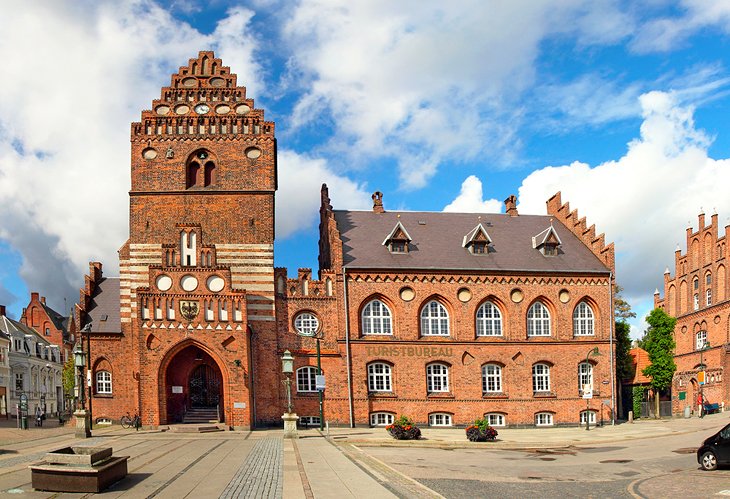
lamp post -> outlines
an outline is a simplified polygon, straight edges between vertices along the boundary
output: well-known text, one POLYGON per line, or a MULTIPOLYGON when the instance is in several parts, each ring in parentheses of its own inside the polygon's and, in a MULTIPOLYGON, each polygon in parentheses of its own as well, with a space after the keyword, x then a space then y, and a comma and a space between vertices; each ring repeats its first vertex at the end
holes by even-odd
MULTIPOLYGON (((586 411, 585 415, 586 421, 586 431, 590 430, 590 401, 592 397, 594 376, 591 369, 591 382, 590 386, 587 384, 584 385, 583 396, 586 400, 586 411), (589 388, 590 392, 587 392, 589 388)), ((592 356, 596 357, 601 355, 598 347, 594 347, 587 353, 585 361, 586 365, 590 365, 589 358, 592 356)))
POLYGON ((293 411, 291 392, 291 380, 290 376, 293 372, 293 367, 294 359, 289 350, 286 349, 282 357, 282 372, 286 378, 282 381, 286 388, 287 400, 287 408, 286 412, 282 417, 284 424, 284 438, 298 438, 297 429, 296 425, 299 418, 293 411))
POLYGON ((704 414, 704 408, 703 406, 705 398, 704 400, 703 388, 706 381, 706 369, 703 360, 703 352, 711 347, 708 341, 705 341, 699 350, 700 352, 700 368, 703 373, 702 380, 700 384, 700 402, 698 405, 698 411, 701 418, 704 414))
POLYGON ((85 407, 84 370, 86 365, 86 353, 84 352, 82 339, 75 346, 73 350, 74 360, 74 364, 77 370, 78 376, 79 397, 80 407, 74 414, 76 421, 76 429, 75 436, 78 438, 87 438, 91 437, 90 421, 88 412, 85 407))

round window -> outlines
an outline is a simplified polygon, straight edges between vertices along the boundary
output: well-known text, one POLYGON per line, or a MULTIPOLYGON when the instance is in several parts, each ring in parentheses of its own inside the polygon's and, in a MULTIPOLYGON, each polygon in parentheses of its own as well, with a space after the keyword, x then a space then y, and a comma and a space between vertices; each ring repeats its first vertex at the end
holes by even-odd
POLYGON ((319 326, 319 321, 317 317, 311 313, 305 312, 297 315, 294 322, 294 326, 298 334, 305 336, 313 336, 317 333, 319 326))

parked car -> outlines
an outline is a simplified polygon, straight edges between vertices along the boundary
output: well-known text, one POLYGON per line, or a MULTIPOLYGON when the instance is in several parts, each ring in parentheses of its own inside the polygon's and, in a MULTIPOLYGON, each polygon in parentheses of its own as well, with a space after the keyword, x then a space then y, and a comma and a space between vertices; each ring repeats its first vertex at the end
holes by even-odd
POLYGON ((708 471, 715 470, 720 465, 730 465, 730 423, 721 430, 705 440, 702 445, 697 451, 697 460, 703 469, 708 471))

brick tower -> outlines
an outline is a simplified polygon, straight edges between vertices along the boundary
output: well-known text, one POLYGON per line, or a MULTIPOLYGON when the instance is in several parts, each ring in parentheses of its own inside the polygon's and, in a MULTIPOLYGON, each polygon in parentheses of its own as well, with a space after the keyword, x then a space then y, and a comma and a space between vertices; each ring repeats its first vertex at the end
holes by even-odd
POLYGON ((274 197, 277 186, 276 142, 273 122, 267 122, 227 67, 209 51, 204 51, 173 75, 171 83, 131 127, 130 237, 120 250, 121 339, 115 348, 127 361, 117 363, 116 387, 130 398, 124 405, 141 410, 142 423, 152 425, 175 423, 196 414, 208 420, 213 410, 229 427, 244 428, 252 426, 252 368, 251 333, 255 330, 264 337, 275 338, 273 250, 274 234, 274 197))

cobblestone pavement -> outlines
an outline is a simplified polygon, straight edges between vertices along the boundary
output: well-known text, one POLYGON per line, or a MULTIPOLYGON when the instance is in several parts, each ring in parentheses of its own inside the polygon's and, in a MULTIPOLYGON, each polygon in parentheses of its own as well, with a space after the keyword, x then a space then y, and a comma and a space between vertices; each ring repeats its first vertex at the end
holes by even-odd
POLYGON ((243 497, 248 498, 273 498, 277 499, 282 498, 283 473, 282 468, 282 455, 283 451, 281 438, 265 438, 257 441, 246 460, 220 496, 223 499, 243 497))

